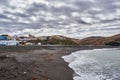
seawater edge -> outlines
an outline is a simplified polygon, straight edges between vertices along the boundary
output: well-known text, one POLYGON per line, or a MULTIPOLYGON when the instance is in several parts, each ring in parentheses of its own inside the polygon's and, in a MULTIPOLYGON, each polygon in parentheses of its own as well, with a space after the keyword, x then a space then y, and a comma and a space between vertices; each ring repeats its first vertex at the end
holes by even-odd
POLYGON ((92 52, 92 54, 96 54, 94 53, 93 52, 96 52, 106 51, 113 50, 111 51, 115 50, 119 50, 120 48, 120 47, 112 47, 110 48, 111 47, 106 48, 98 48, 100 49, 96 48, 98 49, 95 48, 91 50, 85 49, 87 50, 81 50, 73 52, 69 55, 62 56, 62 57, 65 61, 66 62, 67 62, 69 67, 74 71, 76 70, 77 72, 74 72, 73 75, 74 80, 100 80, 104 80, 102 79, 107 76, 102 75, 99 75, 94 78, 92 77, 94 76, 90 75, 85 77, 90 77, 91 76, 91 78, 89 79, 86 78, 84 79, 85 75, 83 74, 81 72, 79 73, 78 74, 78 70, 75 69, 75 63, 77 67, 77 63, 74 62, 79 62, 81 66, 82 69, 82 65, 85 65, 83 64, 87 65, 88 62, 88 65, 92 65, 94 68, 95 65, 93 65, 92 64, 92 60, 94 64, 94 60, 92 58, 86 57, 86 59, 85 58, 85 56, 82 56, 87 53, 88 54, 90 54, 92 52), (81 79, 80 77, 78 77, 80 74, 80 73, 82 74, 81 75, 81 79), (88 61, 85 61, 87 60, 88 58, 88 61))

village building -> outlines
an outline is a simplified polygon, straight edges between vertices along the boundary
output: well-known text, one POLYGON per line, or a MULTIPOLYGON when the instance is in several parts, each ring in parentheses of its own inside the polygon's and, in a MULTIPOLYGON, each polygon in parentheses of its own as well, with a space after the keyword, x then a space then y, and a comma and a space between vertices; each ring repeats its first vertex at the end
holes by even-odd
POLYGON ((28 46, 33 45, 40 45, 42 44, 37 42, 36 43, 37 39, 35 36, 31 35, 27 36, 21 36, 16 39, 21 43, 19 44, 23 46, 30 45, 28 46))
POLYGON ((25 42, 33 40, 37 40, 36 39, 33 35, 28 35, 30 36, 23 36, 17 37, 17 40, 25 42))
POLYGON ((47 40, 48 36, 41 36, 41 38, 40 36, 41 40, 47 40))
POLYGON ((0 35, 0 46, 15 46, 19 45, 19 41, 18 41, 14 38, 10 37, 12 36, 6 35, 0 35))
POLYGON ((32 35, 27 36, 23 36, 17 37, 19 36, 12 36, 14 37, 7 35, 0 35, 0 46, 19 46, 17 45, 22 46, 30 45, 28 46, 33 45, 41 45, 41 43, 39 42, 37 42, 37 38, 32 35))

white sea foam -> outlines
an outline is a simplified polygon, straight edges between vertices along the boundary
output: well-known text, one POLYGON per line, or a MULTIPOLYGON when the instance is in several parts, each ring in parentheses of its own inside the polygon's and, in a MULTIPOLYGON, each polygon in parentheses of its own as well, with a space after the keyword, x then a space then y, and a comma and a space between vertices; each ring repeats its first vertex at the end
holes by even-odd
MULTIPOLYGON (((112 63, 113 62, 109 63, 111 62, 104 63, 106 62, 101 62, 101 60, 97 59, 98 58, 102 59, 101 58, 101 56, 102 56, 105 57, 105 56, 108 57, 105 55, 101 55, 102 54, 104 54, 104 52, 110 52, 114 53, 111 51, 114 51, 115 53, 119 53, 120 51, 120 50, 118 51, 116 51, 118 49, 114 48, 116 49, 112 48, 114 49, 99 49, 89 50, 85 50, 74 52, 72 54, 65 56, 62 57, 65 61, 69 63, 69 67, 74 70, 75 74, 78 74, 72 77, 74 78, 72 79, 77 80, 120 80, 120 70, 116 70, 116 67, 114 67, 114 62, 112 63), (100 53, 96 55, 98 56, 94 55, 92 54, 95 53, 93 54, 100 53), (100 57, 99 56, 100 54, 100 56, 100 57)), ((115 58, 111 59, 114 60, 114 59, 115 58)), ((103 59, 104 61, 104 57, 103 59)), ((120 66, 119 64, 118 66, 120 66)))
POLYGON ((65 61, 69 63, 73 62, 76 58, 73 54, 73 53, 70 55, 64 56, 62 57, 65 61))

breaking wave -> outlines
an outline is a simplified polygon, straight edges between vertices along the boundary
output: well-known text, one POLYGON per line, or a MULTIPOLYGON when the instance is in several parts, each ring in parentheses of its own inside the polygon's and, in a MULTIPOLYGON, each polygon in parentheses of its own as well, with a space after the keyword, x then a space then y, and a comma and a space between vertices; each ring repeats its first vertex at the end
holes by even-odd
POLYGON ((74 52, 72 54, 68 55, 62 57, 65 61, 69 63, 69 67, 74 70, 75 74, 73 77, 74 80, 120 80, 120 61, 119 63, 120 59, 120 50, 119 50, 115 48, 113 49, 102 49, 86 50, 74 52))

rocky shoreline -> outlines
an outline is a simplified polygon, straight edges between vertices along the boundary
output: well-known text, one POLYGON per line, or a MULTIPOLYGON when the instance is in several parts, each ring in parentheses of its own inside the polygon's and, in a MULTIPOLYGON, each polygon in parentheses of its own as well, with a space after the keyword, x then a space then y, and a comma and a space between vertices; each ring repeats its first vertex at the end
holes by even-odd
POLYGON ((15 46, 9 46, 5 47, 0 47, 0 79, 3 80, 74 80, 72 79, 73 73, 73 71, 69 68, 67 63, 61 58, 62 56, 70 54, 72 52, 85 49, 103 48, 110 48, 112 47, 104 46, 15 46))

